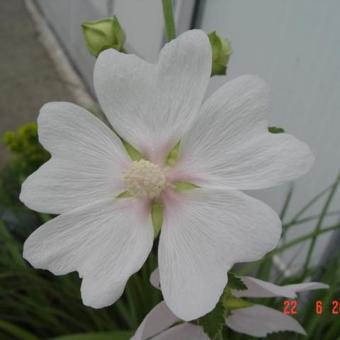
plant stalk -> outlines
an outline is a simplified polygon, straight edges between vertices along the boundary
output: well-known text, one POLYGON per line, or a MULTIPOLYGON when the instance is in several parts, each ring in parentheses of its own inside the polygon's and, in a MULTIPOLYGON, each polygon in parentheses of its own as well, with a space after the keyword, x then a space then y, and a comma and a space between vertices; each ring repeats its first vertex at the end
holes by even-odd
POLYGON ((316 230, 303 236, 297 238, 273 250, 269 255, 270 256, 280 253, 285 250, 302 242, 318 236, 319 235, 332 231, 336 230, 340 228, 340 224, 337 224, 320 230, 316 230))
POLYGON ((340 178, 340 174, 339 174, 336 181, 331 190, 328 196, 325 204, 321 212, 320 217, 315 228, 315 231, 316 235, 313 236, 311 240, 310 246, 308 250, 308 251, 304 265, 304 272, 306 273, 310 263, 312 254, 315 246, 318 231, 319 232, 320 231, 324 220, 324 218, 328 211, 328 209, 337 189, 339 182, 340 178))
POLYGON ((172 40, 176 37, 176 31, 174 19, 173 12, 172 0, 162 0, 163 9, 163 13, 165 22, 165 25, 167 37, 168 42, 172 40))

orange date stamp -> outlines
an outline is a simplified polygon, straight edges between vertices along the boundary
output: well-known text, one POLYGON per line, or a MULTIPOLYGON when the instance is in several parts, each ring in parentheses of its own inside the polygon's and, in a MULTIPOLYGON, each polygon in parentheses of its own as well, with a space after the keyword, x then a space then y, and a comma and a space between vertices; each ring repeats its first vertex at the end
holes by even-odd
MULTIPOLYGON (((331 312, 330 313, 334 315, 340 315, 340 300, 332 300, 330 304, 326 304, 321 300, 316 300, 314 303, 314 310, 315 314, 320 315, 321 315, 326 312, 327 313, 331 312)), ((283 313, 287 315, 294 315, 298 314, 298 300, 284 300, 283 303, 283 313)))

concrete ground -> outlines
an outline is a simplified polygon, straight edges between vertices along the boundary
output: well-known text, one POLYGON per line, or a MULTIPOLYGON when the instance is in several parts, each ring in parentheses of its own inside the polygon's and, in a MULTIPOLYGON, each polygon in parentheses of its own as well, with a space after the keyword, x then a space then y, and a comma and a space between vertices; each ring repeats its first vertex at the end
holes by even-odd
MULTIPOLYGON (((40 108, 45 102, 62 100, 65 101, 73 101, 72 96, 60 77, 44 48, 39 41, 39 37, 30 16, 25 7, 23 0, 4 0, 0 2, 0 47, 1 51, 0 56, 0 132, 1 138, 5 131, 12 130, 25 123, 31 122, 36 120, 40 108)), ((4 165, 8 156, 2 143, 0 143, 0 168, 4 165)))

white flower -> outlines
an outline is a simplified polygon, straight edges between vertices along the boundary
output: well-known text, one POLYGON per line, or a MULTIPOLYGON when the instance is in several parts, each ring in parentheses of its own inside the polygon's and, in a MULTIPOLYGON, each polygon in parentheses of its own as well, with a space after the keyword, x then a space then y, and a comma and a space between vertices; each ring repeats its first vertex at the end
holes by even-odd
MULTIPOLYGON (((291 331, 306 335, 305 331, 301 325, 292 317, 276 310, 262 305, 255 304, 249 307, 232 310, 230 315, 225 318, 225 322, 227 326, 237 332, 257 337, 264 337, 271 333, 282 331, 291 331)), ((167 306, 165 302, 161 302, 150 311, 136 331, 133 340, 144 340, 148 339, 157 340, 209 340, 209 337, 204 333, 203 329, 199 326, 188 323, 183 323, 177 324, 182 321, 173 314, 167 306)), ((291 298, 296 297, 296 293, 316 289, 326 289, 330 287, 322 283, 312 282, 282 286, 250 277, 240 277, 246 285, 248 289, 240 291, 233 291, 233 295, 237 296, 257 298, 268 297, 279 297, 281 296, 291 298)), ((150 279, 153 285, 158 288, 159 286, 159 274, 156 269, 150 279)))
POLYGON ((36 230, 25 243, 24 256, 33 266, 49 270, 58 275, 77 270, 82 278, 81 294, 84 304, 97 308, 110 305, 119 298, 129 277, 141 268, 152 247, 154 235, 150 215, 150 202, 158 199, 164 206, 164 217, 159 244, 159 264, 163 295, 170 309, 184 320, 194 319, 212 310, 219 299, 227 280, 227 271, 235 262, 256 261, 275 247, 280 237, 281 223, 275 212, 265 204, 244 194, 240 190, 266 188, 292 179, 305 173, 314 161, 308 146, 287 134, 272 134, 267 131, 268 89, 262 80, 254 76, 244 76, 228 82, 209 98, 203 102, 211 71, 211 48, 206 34, 198 29, 185 33, 162 48, 157 64, 151 64, 133 55, 126 55, 111 49, 101 53, 95 65, 94 82, 98 99, 108 119, 119 135, 145 155, 146 160, 131 162, 120 140, 109 128, 87 111, 73 104, 59 102, 46 104, 41 110, 38 120, 40 142, 51 153, 52 158, 24 182, 20 198, 30 209, 60 215, 36 230), (180 141, 180 156, 175 166, 166 166, 165 161, 168 154, 180 141), (188 182, 198 185, 197 189, 184 192, 173 191, 175 182, 188 182), (128 190, 134 197, 117 199, 118 195, 128 190))

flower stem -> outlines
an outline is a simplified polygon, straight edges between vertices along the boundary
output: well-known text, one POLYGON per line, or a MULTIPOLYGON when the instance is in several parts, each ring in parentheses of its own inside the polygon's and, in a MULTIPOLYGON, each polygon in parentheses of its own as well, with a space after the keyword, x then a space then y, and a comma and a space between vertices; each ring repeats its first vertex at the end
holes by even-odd
POLYGON ((166 32, 168 41, 170 41, 176 37, 176 32, 174 18, 173 13, 172 0, 162 0, 163 9, 163 13, 165 22, 166 32))

